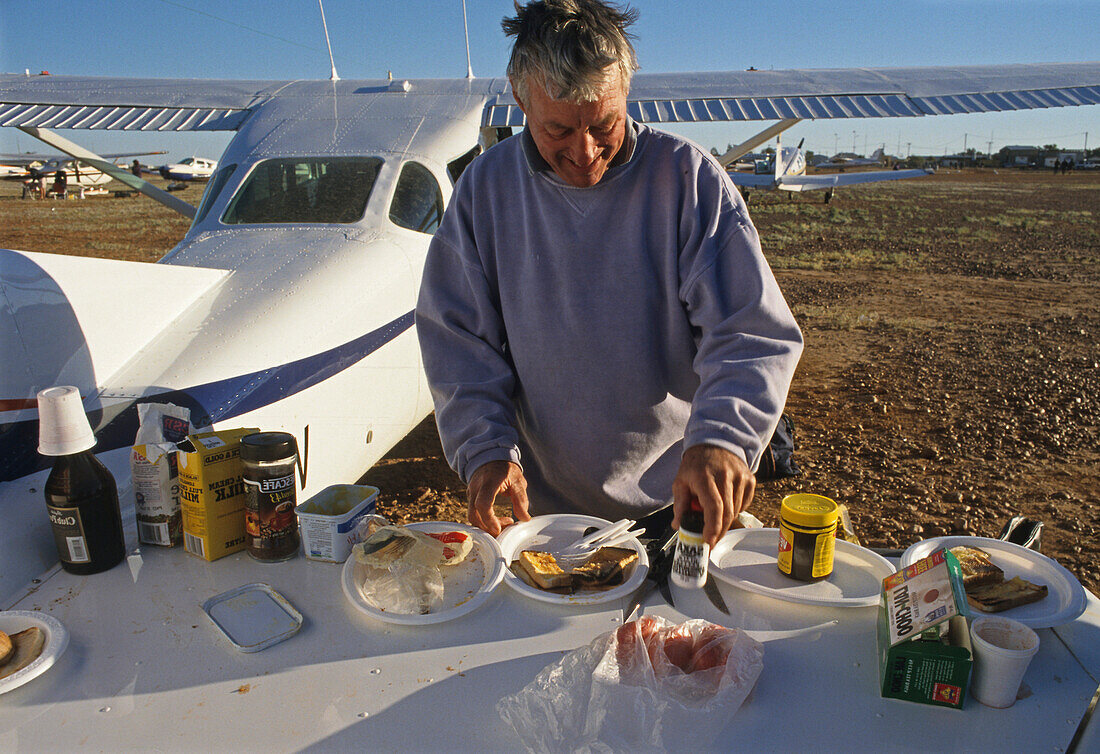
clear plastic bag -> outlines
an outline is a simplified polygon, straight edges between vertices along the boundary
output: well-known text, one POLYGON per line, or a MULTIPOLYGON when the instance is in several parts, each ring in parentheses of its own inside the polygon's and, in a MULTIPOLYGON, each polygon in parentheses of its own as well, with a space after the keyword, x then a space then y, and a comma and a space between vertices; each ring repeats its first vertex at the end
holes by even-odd
POLYGON ((360 591, 364 599, 375 608, 398 614, 427 614, 441 607, 444 591, 443 579, 440 568, 446 546, 440 541, 425 534, 402 527, 384 525, 378 527, 362 541, 353 546, 352 553, 357 562, 356 575, 360 591))
POLYGON ((396 614, 426 615, 441 608, 444 594, 444 585, 439 567, 398 561, 387 568, 363 568, 363 577, 359 584, 360 591, 366 601, 377 609, 396 614))
POLYGON ((696 619, 676 625, 660 617, 644 616, 575 650, 543 669, 523 690, 498 702, 497 712, 514 729, 529 752, 624 752, 680 750, 711 745, 752 689, 763 667, 763 646, 743 632, 696 619))

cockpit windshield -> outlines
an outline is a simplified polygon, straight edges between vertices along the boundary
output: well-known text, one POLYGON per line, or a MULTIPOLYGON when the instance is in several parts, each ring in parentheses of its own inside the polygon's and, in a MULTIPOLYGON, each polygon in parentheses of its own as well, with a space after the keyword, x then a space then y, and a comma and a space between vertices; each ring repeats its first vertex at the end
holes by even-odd
POLYGON ((231 201, 221 220, 224 224, 319 223, 352 223, 362 218, 372 189, 383 161, 379 158, 363 157, 331 157, 299 158, 270 159, 257 164, 231 201))

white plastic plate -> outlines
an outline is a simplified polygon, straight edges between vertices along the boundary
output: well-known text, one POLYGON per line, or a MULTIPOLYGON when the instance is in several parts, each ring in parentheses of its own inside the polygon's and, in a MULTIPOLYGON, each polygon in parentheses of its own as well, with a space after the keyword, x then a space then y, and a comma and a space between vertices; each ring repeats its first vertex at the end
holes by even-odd
POLYGON ((36 626, 44 632, 45 637, 42 653, 26 667, 0 680, 0 694, 10 691, 21 686, 40 675, 50 668, 63 653, 68 643, 68 632, 58 620, 46 614, 33 611, 0 611, 0 630, 10 635, 36 626))
POLYGON ((356 609, 373 618, 387 623, 405 625, 422 625, 446 622, 470 613, 482 605, 502 579, 505 570, 503 557, 497 541, 481 530, 455 522, 432 521, 407 524, 407 528, 429 533, 460 531, 471 534, 474 542, 471 552, 464 561, 456 565, 442 567, 444 592, 442 609, 424 615, 395 613, 376 608, 364 598, 359 587, 366 569, 356 559, 353 552, 343 566, 341 584, 346 597, 356 609))
MULTIPOLYGON (((534 517, 529 521, 516 523, 503 530, 498 538, 505 563, 510 564, 524 549, 550 551, 559 550, 581 538, 588 527, 606 527, 612 522, 596 517, 568 514, 551 514, 534 517)), ((618 546, 634 549, 638 554, 638 560, 622 585, 604 591, 584 590, 569 594, 561 594, 544 591, 528 585, 506 567, 504 576, 505 582, 519 593, 532 599, 553 604, 578 605, 593 605, 611 602, 630 596, 642 583, 649 570, 649 560, 644 547, 635 537, 618 546)))
MULTIPOLYGON (((1060 626, 1073 621, 1083 613, 1087 605, 1086 592, 1075 576, 1054 560, 1033 550, 999 539, 969 536, 946 536, 924 540, 909 547, 901 556, 901 566, 905 567, 943 547, 949 548, 962 545, 980 548, 989 554, 991 561, 1004 571, 1006 580, 1018 576, 1032 583, 1047 586, 1049 594, 1041 600, 997 613, 1018 621, 1034 629, 1060 626)), ((971 608, 972 615, 979 616, 987 614, 971 608)))
POLYGON ((774 528, 731 529, 711 551, 711 571, 715 577, 732 585, 755 593, 790 602, 838 607, 865 607, 878 605, 883 579, 896 571, 892 563, 881 556, 867 549, 841 539, 835 540, 834 571, 828 578, 813 582, 803 582, 788 577, 779 571, 777 564, 779 530, 774 528))

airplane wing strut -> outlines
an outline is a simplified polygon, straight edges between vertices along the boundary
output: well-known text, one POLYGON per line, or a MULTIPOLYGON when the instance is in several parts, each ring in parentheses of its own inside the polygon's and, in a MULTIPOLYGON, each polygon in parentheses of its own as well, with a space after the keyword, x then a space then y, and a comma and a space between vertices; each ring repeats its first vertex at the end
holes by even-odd
POLYGON ((187 217, 193 220, 197 210, 194 206, 161 189, 104 159, 92 152, 47 129, 34 126, 17 126, 20 130, 69 155, 74 158, 86 163, 187 217))

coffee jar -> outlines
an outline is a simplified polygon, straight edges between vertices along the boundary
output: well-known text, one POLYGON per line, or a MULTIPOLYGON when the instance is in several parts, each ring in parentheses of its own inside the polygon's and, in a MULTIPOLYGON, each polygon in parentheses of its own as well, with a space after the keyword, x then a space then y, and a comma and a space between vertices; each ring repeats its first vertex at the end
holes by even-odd
POLYGON ((246 551, 255 559, 268 562, 284 561, 296 555, 300 544, 296 505, 297 500, 295 470, 298 465, 298 451, 295 436, 285 432, 257 432, 241 438, 240 454, 246 497, 245 520, 246 551))

